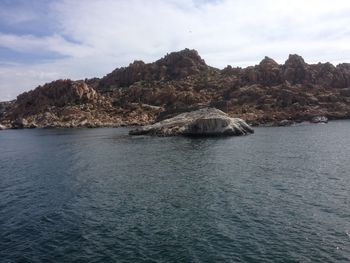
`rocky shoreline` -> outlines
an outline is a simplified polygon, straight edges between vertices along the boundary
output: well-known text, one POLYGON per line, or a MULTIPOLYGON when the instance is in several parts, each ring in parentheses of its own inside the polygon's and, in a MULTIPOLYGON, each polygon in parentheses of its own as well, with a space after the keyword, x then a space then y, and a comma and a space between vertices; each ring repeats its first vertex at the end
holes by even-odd
MULTIPOLYGON (((92 122, 85 120, 78 122, 75 121, 71 122, 55 122, 37 125, 35 122, 29 122, 25 119, 18 119, 10 123, 0 124, 0 130, 17 129, 72 129, 87 128, 91 129, 96 128, 115 128, 126 127, 131 129, 139 127, 148 126, 155 124, 155 122, 135 122, 131 121, 119 122, 102 122, 98 121, 92 122)), ((328 118, 324 116, 318 116, 309 121, 291 120, 283 120, 278 122, 256 123, 246 123, 252 127, 281 127, 292 126, 300 124, 310 124, 327 123, 330 121, 337 120, 350 119, 348 118, 343 118, 328 120, 328 118), (321 120, 317 121, 318 118, 321 118, 321 120)))
POLYGON ((220 109, 233 118, 240 118, 253 126, 286 126, 301 122, 325 123, 329 120, 350 118, 350 64, 345 63, 335 66, 329 63, 307 64, 299 55, 290 55, 284 64, 279 64, 267 56, 257 65, 245 68, 228 66, 221 70, 208 66, 195 50, 186 49, 181 51, 171 53, 151 64, 136 60, 127 67, 118 68, 101 79, 96 78, 76 81, 70 80, 57 80, 21 94, 12 102, 0 102, 0 129, 41 128, 117 127, 124 126, 149 125, 182 113, 209 107, 220 109))

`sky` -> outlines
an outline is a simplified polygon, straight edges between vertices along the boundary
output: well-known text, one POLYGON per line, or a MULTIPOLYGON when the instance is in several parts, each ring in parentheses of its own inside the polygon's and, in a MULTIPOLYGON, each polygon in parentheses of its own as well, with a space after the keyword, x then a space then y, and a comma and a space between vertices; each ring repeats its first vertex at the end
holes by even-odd
POLYGON ((117 67, 126 66, 135 60, 154 61, 173 51, 178 51, 185 48, 196 49, 209 65, 220 68, 230 65, 243 67, 258 64, 266 55, 283 64, 290 54, 301 54, 308 63, 329 62, 336 64, 350 61, 350 1, 346 0, 184 0, 24 0, 0 0, 0 101, 13 99, 21 93, 53 80, 61 78, 80 79, 94 77, 102 77, 117 67))

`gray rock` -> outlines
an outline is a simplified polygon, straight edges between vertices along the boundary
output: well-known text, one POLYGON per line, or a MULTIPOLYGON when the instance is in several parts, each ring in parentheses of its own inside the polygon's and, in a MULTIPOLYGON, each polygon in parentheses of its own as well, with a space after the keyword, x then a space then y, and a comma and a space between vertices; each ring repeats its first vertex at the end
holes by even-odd
POLYGON ((33 122, 29 124, 28 127, 29 129, 33 129, 38 128, 38 125, 34 122, 33 122))
POLYGON ((86 127, 84 126, 89 125, 88 121, 85 119, 81 121, 77 126, 78 127, 86 127))
POLYGON ((226 113, 214 108, 204 108, 195 111, 183 113, 169 119, 164 120, 151 125, 141 127, 130 131, 129 135, 145 135, 168 136, 184 135, 185 136, 231 136, 246 135, 254 132, 254 130, 244 121, 242 119, 229 117, 226 113))
POLYGON ((25 119, 23 118, 19 118, 17 119, 13 122, 12 123, 12 128, 15 129, 22 129, 27 127, 28 125, 28 121, 25 119))
POLYGON ((8 128, 7 127, 3 125, 0 124, 0 130, 4 130, 8 128))
POLYGON ((277 126, 292 126, 290 125, 294 124, 294 122, 290 120, 285 119, 277 123, 277 126))
POLYGON ((316 116, 311 119, 311 123, 328 123, 328 118, 324 116, 316 116))
POLYGON ((340 90, 340 95, 347 97, 350 97, 350 86, 349 88, 345 88, 340 90))

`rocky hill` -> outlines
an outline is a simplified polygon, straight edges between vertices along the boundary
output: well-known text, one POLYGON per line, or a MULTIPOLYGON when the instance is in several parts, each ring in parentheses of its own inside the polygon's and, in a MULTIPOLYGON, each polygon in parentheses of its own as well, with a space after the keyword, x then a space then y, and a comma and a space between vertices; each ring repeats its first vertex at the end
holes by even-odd
POLYGON ((83 81, 62 80, 58 80, 38 87, 34 90, 19 95, 15 101, 10 104, 6 104, 1 117, 3 125, 12 128, 34 128, 38 127, 42 128, 57 127, 92 127, 115 126, 139 124, 145 124, 151 121, 147 115, 150 110, 152 118, 156 114, 154 109, 144 109, 140 111, 140 106, 131 104, 123 108, 112 105, 111 98, 104 96, 83 81))
POLYGON ((102 78, 86 79, 82 81, 59 80, 38 87, 32 91, 20 94, 14 102, 0 103, 0 124, 11 128, 32 127, 92 127, 149 124, 181 112, 210 106, 221 109, 233 117, 239 117, 254 125, 265 124, 279 125, 298 121, 307 121, 317 116, 324 116, 330 119, 350 118, 350 64, 345 63, 335 66, 329 63, 308 64, 299 55, 291 55, 283 65, 279 64, 267 56, 257 65, 244 68, 228 66, 221 70, 208 66, 195 50, 186 49, 181 51, 171 53, 152 63, 136 61, 126 67, 116 69, 102 78))
POLYGON ((98 88, 101 90, 110 90, 114 88, 127 87, 139 81, 165 81, 182 79, 188 76, 197 74, 208 69, 208 67, 195 50, 184 49, 185 50, 168 54, 164 57, 153 63, 146 64, 142 61, 135 61, 127 67, 122 68, 118 68, 99 81, 98 88))

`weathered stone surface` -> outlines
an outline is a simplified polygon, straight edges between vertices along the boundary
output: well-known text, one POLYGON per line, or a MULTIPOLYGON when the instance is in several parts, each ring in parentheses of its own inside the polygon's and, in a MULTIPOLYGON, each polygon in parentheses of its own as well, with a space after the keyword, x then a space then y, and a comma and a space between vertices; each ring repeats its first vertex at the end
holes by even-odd
POLYGON ((283 67, 283 71, 282 75, 284 80, 288 81, 294 84, 298 83, 302 83, 307 77, 307 65, 302 57, 298 55, 294 54, 295 55, 289 55, 288 59, 285 63, 283 67))
POLYGON ((3 123, 7 123, 10 127, 15 129, 28 128, 59 128, 92 127, 115 127, 123 125, 129 125, 133 123, 144 124, 154 121, 157 112, 163 111, 161 107, 145 104, 129 103, 121 107, 113 105, 112 97, 104 96, 89 86, 83 81, 59 80, 38 87, 32 91, 24 93, 18 96, 17 100, 3 112, 3 123))
POLYGON ((0 130, 4 130, 8 128, 7 127, 3 125, 0 124, 0 130))
POLYGON ((183 113, 169 119, 164 120, 155 124, 142 127, 132 130, 128 133, 131 135, 146 135, 169 136, 183 135, 188 136, 231 136, 246 135, 254 132, 250 126, 241 119, 237 118, 231 118, 226 114, 218 109, 210 108, 204 108, 195 111, 183 113))
POLYGON ((22 118, 20 118, 16 119, 16 120, 12 122, 12 128, 16 129, 20 129, 27 128, 28 126, 28 121, 26 119, 22 118))
POLYGON ((324 116, 316 116, 312 118, 311 121, 313 123, 328 123, 328 118, 324 116))
POLYGON ((49 106, 55 106, 60 107, 65 106, 71 104, 78 104, 92 102, 90 103, 96 102, 101 99, 101 95, 97 93, 94 89, 88 86, 85 82, 81 81, 62 80, 58 80, 39 87, 32 91, 26 92, 18 96, 16 102, 17 106, 20 111, 38 111, 49 106))
POLYGON ((284 120, 281 121, 277 123, 277 126, 290 126, 295 123, 293 121, 284 119, 284 120))
POLYGON ((173 52, 160 59, 155 62, 146 64, 142 61, 135 61, 128 66, 129 67, 118 68, 100 80, 98 87, 103 90, 109 90, 112 88, 127 87, 139 81, 149 81, 178 79, 199 73, 208 69, 208 67, 203 59, 198 54, 196 50, 185 49, 178 52, 173 52))

